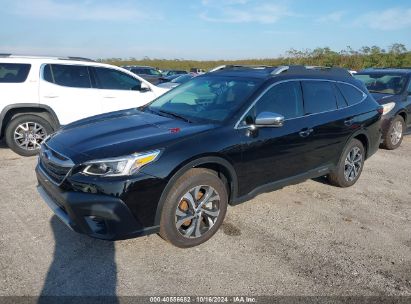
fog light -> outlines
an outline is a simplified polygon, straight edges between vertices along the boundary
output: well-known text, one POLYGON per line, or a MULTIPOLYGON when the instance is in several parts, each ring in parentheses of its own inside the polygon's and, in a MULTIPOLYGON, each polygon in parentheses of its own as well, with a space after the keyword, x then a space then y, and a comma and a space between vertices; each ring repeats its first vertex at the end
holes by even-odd
POLYGON ((100 234, 106 234, 107 232, 105 220, 99 217, 95 216, 86 216, 85 219, 89 227, 93 233, 100 234))

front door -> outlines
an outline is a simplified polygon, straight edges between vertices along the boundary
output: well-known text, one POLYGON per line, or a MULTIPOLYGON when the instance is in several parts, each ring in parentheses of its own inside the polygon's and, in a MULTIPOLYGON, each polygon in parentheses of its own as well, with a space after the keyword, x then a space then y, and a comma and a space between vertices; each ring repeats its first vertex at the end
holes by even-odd
POLYGON ((141 81, 134 77, 121 71, 109 68, 97 67, 93 68, 96 81, 96 85, 99 89, 102 103, 102 110, 104 113, 114 111, 138 107, 146 104, 155 98, 155 93, 150 90, 141 90, 141 81))
POLYGON ((308 124, 307 118, 303 116, 303 104, 301 88, 299 81, 289 81, 274 85, 262 96, 245 116, 238 128, 239 135, 243 137, 242 144, 242 155, 243 163, 239 178, 239 182, 240 196, 244 195, 256 188, 263 185, 294 177, 304 173, 307 167, 304 156, 309 141, 303 132, 308 124), (270 112, 280 114, 286 118, 283 127, 264 127, 258 128, 254 131, 249 131, 247 125, 253 124, 257 115, 262 112, 270 112))

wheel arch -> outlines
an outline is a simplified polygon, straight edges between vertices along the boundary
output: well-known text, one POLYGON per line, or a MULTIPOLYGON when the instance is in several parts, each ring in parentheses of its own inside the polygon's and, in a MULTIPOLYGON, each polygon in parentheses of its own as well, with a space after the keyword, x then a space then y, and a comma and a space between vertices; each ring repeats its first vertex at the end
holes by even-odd
POLYGON ((1 111, 0 116, 0 139, 4 136, 5 129, 8 124, 11 120, 17 116, 27 114, 32 114, 37 115, 49 121, 54 130, 56 130, 60 127, 60 123, 56 114, 52 108, 46 105, 34 103, 19 103, 17 104, 12 104, 7 106, 1 111))
POLYGON ((405 126, 407 126, 407 114, 405 110, 401 110, 401 111, 397 113, 397 115, 402 117, 404 120, 405 126))
POLYGON ((364 133, 360 133, 354 137, 356 139, 360 141, 363 145, 365 150, 366 156, 368 159, 369 144, 369 140, 366 134, 364 133))
POLYGON ((214 171, 218 176, 226 184, 228 192, 229 201, 229 205, 233 198, 237 197, 238 187, 238 180, 236 172, 232 164, 222 156, 218 155, 203 155, 187 160, 176 167, 170 175, 169 174, 168 182, 161 195, 157 208, 155 218, 155 225, 160 224, 161 213, 168 193, 178 178, 179 178, 188 171, 193 168, 205 168, 214 171))

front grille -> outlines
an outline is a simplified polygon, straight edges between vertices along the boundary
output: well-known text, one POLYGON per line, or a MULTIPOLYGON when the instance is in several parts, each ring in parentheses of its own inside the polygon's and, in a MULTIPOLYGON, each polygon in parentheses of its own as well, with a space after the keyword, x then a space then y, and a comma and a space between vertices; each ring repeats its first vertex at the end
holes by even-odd
POLYGON ((50 179, 53 183, 60 185, 64 180, 74 165, 70 159, 51 149, 45 144, 43 144, 41 150, 39 158, 39 163, 41 168, 44 172, 50 179))

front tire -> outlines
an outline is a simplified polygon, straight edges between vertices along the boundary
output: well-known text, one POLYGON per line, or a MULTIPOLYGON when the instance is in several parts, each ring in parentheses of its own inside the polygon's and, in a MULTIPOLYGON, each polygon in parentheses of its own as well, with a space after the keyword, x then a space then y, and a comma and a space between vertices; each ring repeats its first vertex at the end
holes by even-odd
POLYGON ((177 180, 167 195, 162 211, 160 223, 160 236, 174 245, 181 248, 186 248, 196 246, 208 240, 217 232, 223 221, 227 210, 228 198, 227 190, 224 184, 214 172, 206 169, 194 168, 187 172, 177 180))
POLYGON ((40 146, 43 141, 53 130, 49 122, 41 117, 34 115, 21 115, 11 120, 7 126, 5 132, 5 137, 8 147, 16 153, 22 156, 31 156, 35 155, 39 152, 40 146))
POLYGON ((405 123, 403 117, 399 116, 396 116, 392 121, 384 138, 383 141, 382 147, 389 150, 393 150, 398 148, 401 144, 403 139, 403 134, 404 134, 406 130, 405 123))
POLYGON ((365 159, 365 150, 363 145, 360 141, 356 139, 352 139, 349 144, 345 148, 342 154, 336 169, 328 175, 328 179, 330 183, 336 186, 341 187, 349 187, 355 184, 360 176, 361 175, 365 159))

